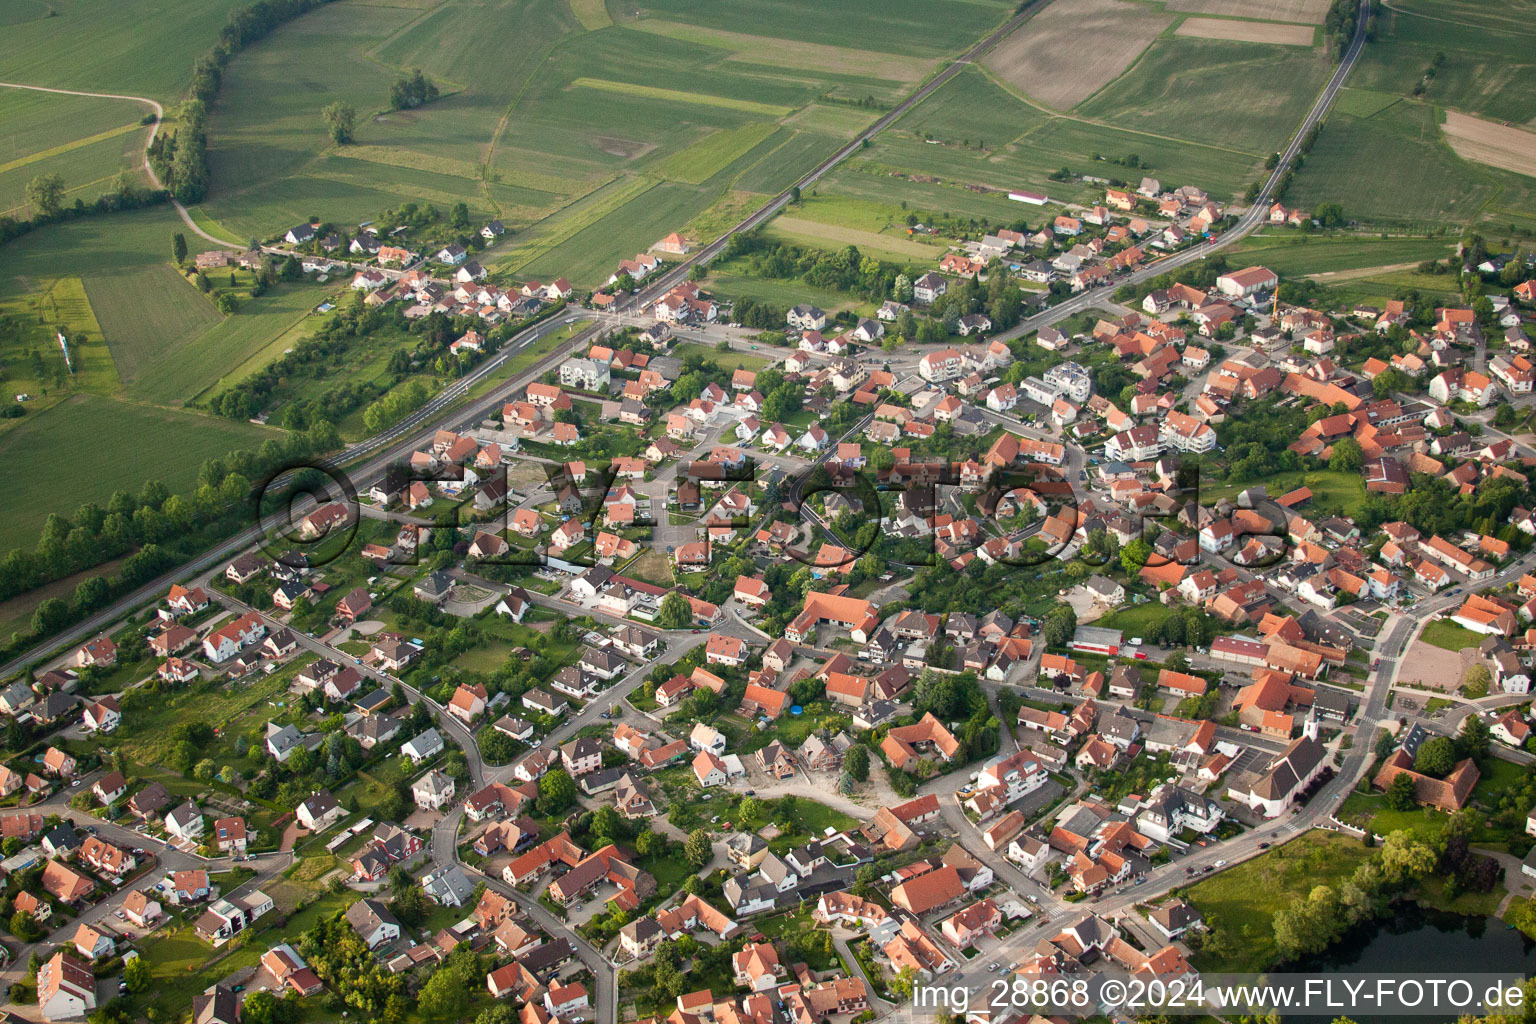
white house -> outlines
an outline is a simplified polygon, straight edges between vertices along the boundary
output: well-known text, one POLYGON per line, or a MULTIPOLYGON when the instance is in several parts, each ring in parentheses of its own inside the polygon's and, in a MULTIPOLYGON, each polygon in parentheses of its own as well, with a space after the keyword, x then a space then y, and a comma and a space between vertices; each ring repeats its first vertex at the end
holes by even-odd
POLYGON ((412 792, 414 801, 419 808, 437 811, 451 803, 455 794, 455 783, 453 779, 437 769, 433 769, 412 784, 412 792))
POLYGON ((430 728, 408 741, 401 748, 401 753, 405 756, 411 758, 414 763, 418 764, 434 756, 445 748, 444 740, 435 728, 430 728))
POLYGON ((184 840, 195 841, 204 834, 205 828, 202 812, 192 800, 188 801, 165 815, 164 821, 166 829, 171 835, 184 840))

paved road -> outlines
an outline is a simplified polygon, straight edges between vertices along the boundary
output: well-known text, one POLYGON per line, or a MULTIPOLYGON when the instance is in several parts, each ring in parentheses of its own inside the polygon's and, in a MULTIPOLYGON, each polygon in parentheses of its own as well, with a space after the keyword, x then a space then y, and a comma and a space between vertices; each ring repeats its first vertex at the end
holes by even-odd
MULTIPOLYGON (((395 426, 346 449, 322 463, 331 467, 346 467, 346 475, 359 489, 383 472, 386 467, 421 445, 448 419, 463 427, 477 422, 515 393, 566 357, 572 349, 590 341, 597 329, 585 330, 478 399, 461 406, 457 405, 469 391, 504 365, 505 361, 551 333, 564 328, 571 319, 590 320, 590 311, 572 310, 535 325, 508 340, 501 350, 395 426)), ((138 588, 55 637, 0 665, 0 678, 8 677, 56 650, 66 648, 100 632, 136 608, 162 596, 172 583, 180 582, 220 564, 258 543, 265 533, 259 524, 251 526, 193 559, 138 588)), ((308 499, 295 503, 295 513, 301 513, 310 503, 308 499)))
MULTIPOLYGON (((105 773, 98 771, 81 777, 79 787, 63 787, 45 800, 22 809, 48 817, 56 815, 70 821, 83 833, 86 828, 94 828, 99 837, 125 849, 143 849, 158 860, 154 869, 109 894, 67 922, 61 918, 52 921, 47 935, 40 942, 12 947, 12 957, 0 971, 0 986, 20 980, 32 952, 43 952, 71 941, 80 924, 105 923, 104 930, 141 935, 153 930, 139 929, 126 920, 117 920, 116 915, 131 892, 147 888, 171 872, 181 870, 204 869, 217 873, 229 870, 233 865, 228 856, 206 858, 179 849, 155 837, 97 818, 68 806, 68 800, 76 794, 89 791, 91 785, 105 773)), ((226 896, 261 887, 274 879, 292 864, 292 853, 273 852, 259 855, 244 864, 257 873, 226 896)))

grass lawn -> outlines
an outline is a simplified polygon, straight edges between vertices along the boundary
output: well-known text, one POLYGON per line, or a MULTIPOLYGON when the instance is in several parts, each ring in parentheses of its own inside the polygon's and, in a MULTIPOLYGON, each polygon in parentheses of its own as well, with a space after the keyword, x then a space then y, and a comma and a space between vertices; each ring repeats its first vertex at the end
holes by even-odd
POLYGON ((1341 808, 1340 817, 1346 822, 1369 828, 1382 837, 1399 830, 1408 831, 1427 836, 1436 832, 1444 825, 1447 815, 1427 808, 1417 808, 1407 811, 1397 811, 1387 806, 1384 795, 1380 792, 1362 793, 1357 791, 1351 793, 1341 808))
POLYGON ((847 814, 811 800, 796 798, 792 818, 796 832, 813 837, 821 837, 829 827, 839 831, 857 827, 859 822, 847 814))
POLYGON ((681 359, 695 352, 726 370, 744 369, 755 372, 770 364, 772 359, 737 350, 719 351, 711 347, 689 343, 677 345, 674 355, 681 359))
POLYGON ((1429 622, 1425 625, 1420 637, 1425 643, 1453 652, 1470 647, 1477 647, 1483 638, 1480 634, 1471 631, 1448 619, 1441 619, 1429 622))
POLYGON ((1364 499, 1364 481, 1359 475, 1342 471, 1317 470, 1274 474, 1264 479, 1222 483, 1202 482, 1200 491, 1201 504, 1212 505, 1222 500, 1234 499, 1243 490, 1249 487, 1264 485, 1271 496, 1277 497, 1304 485, 1313 491, 1313 505, 1342 509, 1346 515, 1352 513, 1364 499))
POLYGON ((665 553, 647 546, 635 559, 623 567, 623 572, 645 582, 652 583, 658 586, 671 586, 675 581, 670 562, 665 553))
POLYGON ((846 293, 815 287, 798 280, 762 278, 744 272, 745 264, 718 261, 711 265, 711 273, 705 290, 716 297, 730 299, 746 299, 787 309, 801 303, 810 303, 832 313, 848 310, 862 316, 873 316, 876 307, 846 293))
POLYGON ((1479 781, 1473 791, 1473 799, 1482 802, 1490 802, 1492 797, 1498 792, 1521 783, 1526 776, 1529 769, 1519 764, 1496 757, 1490 757, 1482 772, 1479 781))
POLYGON ((1149 602, 1144 604, 1127 606, 1119 608, 1095 622, 1096 626, 1121 630, 1128 636, 1147 636, 1162 623, 1171 612, 1168 607, 1156 602, 1149 602))
POLYGON ((1292 896, 1305 896, 1316 884, 1339 886, 1371 852, 1357 841, 1341 835, 1314 831, 1201 882, 1184 891, 1184 895, 1201 913, 1208 925, 1221 932, 1220 954, 1196 954, 1191 961, 1202 971, 1259 971, 1272 964, 1277 954, 1271 924, 1274 913, 1286 905, 1292 896))

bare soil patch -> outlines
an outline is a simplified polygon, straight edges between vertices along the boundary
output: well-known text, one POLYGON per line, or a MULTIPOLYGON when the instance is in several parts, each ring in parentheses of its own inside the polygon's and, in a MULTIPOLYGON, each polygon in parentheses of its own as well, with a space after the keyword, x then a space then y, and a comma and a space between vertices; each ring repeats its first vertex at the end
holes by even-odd
POLYGON ((1459 685, 1464 663, 1459 653, 1445 650, 1417 639, 1402 658, 1398 667, 1397 682, 1403 685, 1421 689, 1432 689, 1454 692, 1459 685))
POLYGON ((1055 0, 1034 17, 1027 21, 984 58, 984 63, 1007 82, 1052 107, 1066 111, 1118 77, 1173 20, 1172 16, 1121 0, 1055 0))
POLYGON ((1302 46, 1312 46, 1316 32, 1310 26, 1217 18, 1193 17, 1185 20, 1176 30, 1175 35, 1224 40, 1302 46))
POLYGON ((1503 125, 1447 109, 1443 130, 1452 149, 1462 158, 1522 174, 1536 176, 1536 133, 1511 126, 1503 125))
POLYGON ((1168 0, 1167 8, 1173 10, 1233 17, 1320 24, 1325 20, 1330 0, 1168 0))

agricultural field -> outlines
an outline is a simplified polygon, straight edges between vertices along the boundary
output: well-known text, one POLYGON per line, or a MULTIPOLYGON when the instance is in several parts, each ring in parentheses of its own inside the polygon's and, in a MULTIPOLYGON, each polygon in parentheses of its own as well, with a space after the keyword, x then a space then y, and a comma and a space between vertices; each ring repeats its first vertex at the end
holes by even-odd
POLYGON ((1172 23, 1172 16, 1126 0, 1054 0, 984 57, 982 62, 1008 83, 1054 109, 1069 110, 1126 71, 1148 45, 1172 23), (1092 38, 1092 47, 1079 45, 1084 38, 1092 38), (1073 52, 1074 59, 1064 62, 1062 55, 1073 52))
POLYGON ((1248 236, 1237 246, 1246 261, 1267 266, 1282 275, 1307 274, 1324 281, 1435 259, 1442 259, 1453 251, 1453 242, 1442 238, 1382 238, 1378 236, 1314 235, 1295 230, 1267 228, 1248 236))
POLYGON ((1322 24, 1329 6, 1329 0, 1168 0, 1165 6, 1170 10, 1225 17, 1314 24, 1322 24))
POLYGON ((1536 132, 1497 124, 1452 110, 1446 110, 1443 130, 1452 149, 1463 159, 1526 175, 1536 174, 1536 132))
POLYGON ((188 404, 204 398, 220 383, 231 383, 240 378, 230 372, 234 367, 241 377, 275 358, 308 332, 299 326, 327 292, 322 286, 303 282, 279 286, 260 300, 247 303, 242 309, 189 340, 179 348, 158 351, 140 381, 130 388, 130 396, 168 405, 188 404))
POLYGON ((48 513, 87 501, 105 502, 117 488, 136 490, 148 479, 161 479, 176 493, 195 485, 200 462, 236 449, 254 447, 266 438, 280 436, 278 431, 209 416, 154 408, 92 395, 78 394, 52 408, 22 420, 6 434, 5 444, 0 446, 0 478, 9 481, 8 514, 0 525, 0 549, 34 545, 48 513), (59 485, 66 474, 70 485, 61 492, 59 485))
POLYGON ((5 46, 0 49, 0 80, 49 87, 146 96, 167 104, 179 100, 189 81, 194 60, 209 50, 232 11, 247 5, 248 0, 157 0, 149 17, 144 4, 102 0, 9 0, 0 7, 0 23, 5 29, 5 46), (175 31, 156 31, 153 27, 173 25, 175 31))
POLYGON ((167 262, 118 274, 94 274, 85 279, 86 293, 111 352, 121 381, 131 390, 135 390, 147 368, 163 353, 173 352, 223 319, 212 303, 167 262))
POLYGON ((89 201, 113 186, 120 171, 131 171, 136 182, 148 184, 140 166, 149 128, 139 122, 152 108, 137 102, 64 95, 29 90, 0 88, 0 216, 27 217, 25 186, 37 176, 58 173, 65 181, 67 204, 78 198, 89 201))
POLYGON ((1321 47, 1299 52, 1295 46, 1175 36, 1160 38, 1148 50, 1133 70, 1074 111, 1085 118, 1144 132, 1176 136, 1189 142, 1217 146, 1259 160, 1284 146, 1332 72, 1332 65, 1321 47), (1212 108, 1224 111, 1220 129, 1213 131, 1208 118, 1212 108))
POLYGON ((1312 46, 1316 41, 1317 31, 1310 26, 1259 22, 1220 18, 1191 17, 1181 22, 1175 31, 1175 35, 1219 40, 1300 46, 1312 46))
POLYGON ((1329 118, 1303 168, 1297 174, 1285 201, 1310 209, 1326 201, 1340 202, 1347 217, 1375 226, 1430 230, 1448 224, 1470 223, 1498 189, 1489 175, 1460 159, 1441 138, 1434 106, 1403 99, 1363 117, 1340 112, 1329 118))
POLYGON ((374 6, 340 0, 283 27, 233 60, 212 118, 210 160, 214 187, 202 210, 234 237, 266 237, 312 214, 342 224, 365 221, 405 201, 445 208, 465 201, 474 219, 500 218, 513 234, 481 260, 499 274, 565 276, 583 289, 603 282, 614 264, 687 224, 713 228, 728 221, 717 205, 746 209, 743 192, 769 196, 784 190, 933 70, 939 59, 972 43, 1010 13, 1000 0, 946 0, 942 29, 928 4, 907 0, 892 5, 860 0, 831 12, 795 10, 759 0, 717 15, 679 4, 648 8, 644 18, 616 25, 602 0, 562 4, 517 0, 491 5, 459 0, 424 5, 374 6), (401 72, 418 66, 442 88, 441 99, 410 112, 385 111, 390 82, 401 72), (355 145, 335 146, 323 130, 318 109, 337 97, 350 101, 360 113, 355 145), (499 42, 510 32, 520 40, 510 52, 499 42))
POLYGON ((1536 125, 1536 31, 1525 5, 1482 4, 1472 0, 1408 0, 1386 6, 1378 14, 1376 40, 1367 48, 1350 80, 1351 88, 1371 89, 1409 97, 1422 82, 1424 101, 1503 123, 1536 125), (1437 53, 1445 59, 1432 76, 1425 77, 1437 53))
POLYGON ((692 25, 738 32, 749 27, 753 33, 775 39, 821 44, 887 54, 935 57, 964 49, 1005 19, 1014 6, 1000 0, 845 0, 835 4, 784 3, 780 0, 742 0, 728 5, 700 4, 695 0, 655 0, 645 6, 652 14, 684 17, 692 25))
MULTIPOLYGON (((1165 180, 1196 184, 1217 196, 1237 195, 1262 163, 1265 151, 1284 142, 1275 109, 1256 109, 1254 118, 1233 119, 1234 139, 1199 131, 1204 115, 1180 118, 1158 113, 1143 119, 1144 91, 1155 93, 1160 86, 1148 83, 1139 66, 1084 105, 1092 114, 1055 114, 1011 92, 1005 84, 979 70, 957 75, 850 161, 822 188, 868 198, 874 194, 926 203, 924 192, 954 196, 936 209, 958 211, 982 205, 993 210, 1012 208, 1013 214, 992 213, 992 220, 1041 219, 1042 211, 1006 201, 1007 189, 1028 186, 1060 202, 1088 202, 1102 195, 1102 185, 1051 178, 1063 166, 1078 175, 1132 178, 1151 173, 1165 180), (852 181, 855 176, 893 179, 883 186, 852 181), (1169 130, 1181 130, 1191 138, 1174 138, 1169 130)), ((1233 70, 1229 80, 1192 77, 1173 87, 1179 108, 1187 113, 1243 78, 1244 70, 1233 70)), ((1256 108, 1296 109, 1297 120, 1314 92, 1293 85, 1249 100, 1256 108)), ((1243 46, 1183 38, 1168 41, 1171 48, 1243 46)), ((1281 47, 1254 47, 1271 52, 1278 66, 1281 47)))
POLYGON ((1483 5, 1465 0, 1409 0, 1380 10, 1375 40, 1365 51, 1305 167, 1297 175, 1289 198, 1308 206, 1328 200, 1340 202, 1347 216, 1373 227, 1421 229, 1487 223, 1493 228, 1515 225, 1528 230, 1536 226, 1536 184, 1530 176, 1530 133, 1521 129, 1536 126, 1536 30, 1518 6, 1483 5))

